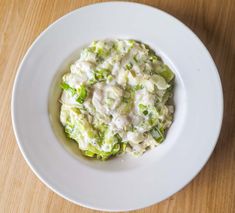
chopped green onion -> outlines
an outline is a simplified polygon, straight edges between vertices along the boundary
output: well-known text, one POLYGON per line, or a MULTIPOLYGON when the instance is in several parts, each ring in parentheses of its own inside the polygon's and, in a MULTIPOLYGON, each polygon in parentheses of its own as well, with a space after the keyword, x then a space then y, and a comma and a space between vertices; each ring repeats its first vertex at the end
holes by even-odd
POLYGON ((88 150, 85 150, 83 153, 84 155, 90 157, 94 157, 95 155, 96 154, 88 150))
POLYGON ((147 115, 148 113, 147 109, 146 111, 145 109, 143 112, 144 115, 147 115))
POLYGON ((151 62, 155 63, 159 61, 158 57, 155 55, 153 55, 149 58, 151 62))
POLYGON ((132 48, 135 43, 135 41, 133 40, 129 40, 129 44, 130 44, 132 48))
POLYGON ((143 89, 143 85, 139 84, 133 87, 134 92, 135 91, 137 91, 143 89))
POLYGON ((63 81, 60 85, 61 88, 66 91, 69 91, 72 95, 73 97, 76 93, 76 89, 72 88, 71 86, 64 82, 63 81))
POLYGON ((136 77, 136 74, 134 70, 129 70, 129 71, 133 77, 136 77))
POLYGON ((97 54, 100 56, 104 55, 104 52, 102 48, 98 48, 97 50, 97 54))
POLYGON ((127 142, 122 142, 121 145, 121 149, 120 147, 121 152, 125 152, 127 146, 127 142))
POLYGON ((164 65, 163 67, 163 71, 161 72, 160 73, 161 76, 168 82, 169 82, 174 78, 174 74, 171 70, 167 65, 164 65))
POLYGON ((147 106, 143 105, 144 104, 139 104, 138 106, 142 114, 143 113, 145 115, 149 114, 148 113, 147 106))
POLYGON ((112 75, 108 75, 107 78, 108 82, 112 81, 113 80, 113 76, 112 75))
POLYGON ((90 85, 94 85, 93 84, 97 83, 97 80, 94 78, 92 78, 88 80, 88 84, 90 85))
POLYGON ((150 132, 154 139, 159 143, 161 143, 164 139, 164 134, 163 130, 161 130, 156 127, 154 128, 153 128, 150 132))
POLYGON ((96 70, 95 72, 95 76, 96 80, 101 81, 101 80, 105 80, 109 75, 110 74, 110 70, 106 69, 99 69, 101 70, 96 70))
POLYGON ((112 153, 113 155, 117 153, 120 149, 120 144, 118 143, 116 144, 115 144, 112 150, 112 153))
POLYGON ((136 63, 138 63, 137 54, 133 57, 133 58, 136 63))
POLYGON ((78 97, 76 101, 80 103, 81 104, 84 102, 87 96, 87 90, 84 84, 82 84, 77 90, 78 97))
POLYGON ((128 63, 127 65, 126 63, 126 68, 127 70, 131 70, 133 66, 132 63, 128 63))

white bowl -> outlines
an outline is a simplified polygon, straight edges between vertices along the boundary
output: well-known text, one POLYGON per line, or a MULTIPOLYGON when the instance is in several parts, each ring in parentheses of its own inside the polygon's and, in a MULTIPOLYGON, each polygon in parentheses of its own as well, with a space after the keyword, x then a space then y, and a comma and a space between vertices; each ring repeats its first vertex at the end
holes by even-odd
POLYGON ((117 211, 138 209, 159 202, 175 193, 191 181, 206 163, 214 148, 221 128, 223 109, 223 100, 221 84, 216 67, 208 51, 192 31, 175 18, 157 9, 139 4, 118 2, 96 4, 78 9, 61 18, 45 30, 30 47, 20 65, 15 81, 12 99, 12 119, 17 142, 24 157, 35 174, 50 188, 63 197, 77 204, 91 208, 102 210, 117 211), (155 50, 172 69, 176 75, 176 81, 174 101, 176 109, 174 121, 163 144, 139 158, 121 157, 105 162, 92 161, 70 153, 64 147, 65 141, 61 135, 62 129, 56 129, 59 125, 57 107, 53 105, 58 97, 58 78, 64 65, 74 59, 71 55, 92 41, 105 38, 130 38, 146 43, 155 50), (55 92, 55 97, 51 96, 50 92, 55 92))

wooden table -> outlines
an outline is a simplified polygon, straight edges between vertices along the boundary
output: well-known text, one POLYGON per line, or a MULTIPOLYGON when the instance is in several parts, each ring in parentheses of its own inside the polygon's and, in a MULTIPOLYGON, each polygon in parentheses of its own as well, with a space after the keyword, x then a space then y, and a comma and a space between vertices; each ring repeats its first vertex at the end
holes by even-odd
MULTIPOLYGON (((207 164, 196 178, 187 186, 182 190, 163 202, 135 212, 144 212, 201 213, 208 212, 212 213, 216 212, 221 213, 235 212, 235 0, 226 0, 222 1, 218 0, 197 0, 193 1, 183 0, 144 0, 140 2, 157 7, 173 15, 182 21, 192 29, 206 45, 213 57, 218 67, 223 86, 225 104, 223 125, 219 140, 214 152, 207 164)), ((86 213, 95 211, 84 208, 71 203, 63 199, 43 185, 28 167, 19 150, 16 144, 11 122, 10 106, 12 87, 17 68, 23 56, 33 41, 46 27, 57 19, 70 11, 98 1, 88 0, 72 0, 68 1, 52 0, 0 0, 0 212, 74 212, 86 213)))

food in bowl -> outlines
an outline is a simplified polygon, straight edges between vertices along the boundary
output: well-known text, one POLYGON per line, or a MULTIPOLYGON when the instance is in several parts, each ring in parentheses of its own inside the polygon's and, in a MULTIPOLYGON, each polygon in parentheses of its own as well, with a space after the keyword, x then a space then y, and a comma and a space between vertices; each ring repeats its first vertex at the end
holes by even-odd
POLYGON ((78 60, 73 63, 70 67, 70 71, 63 76, 62 81, 60 85, 63 90, 60 100, 61 104, 60 116, 60 120, 64 128, 66 135, 77 143, 79 148, 84 155, 93 158, 104 160, 122 153, 129 153, 135 156, 141 156, 147 149, 152 149, 163 142, 167 131, 172 124, 174 109, 172 102, 174 83, 174 74, 171 70, 152 49, 143 43, 132 40, 101 40, 92 42, 87 48, 83 49, 78 60))

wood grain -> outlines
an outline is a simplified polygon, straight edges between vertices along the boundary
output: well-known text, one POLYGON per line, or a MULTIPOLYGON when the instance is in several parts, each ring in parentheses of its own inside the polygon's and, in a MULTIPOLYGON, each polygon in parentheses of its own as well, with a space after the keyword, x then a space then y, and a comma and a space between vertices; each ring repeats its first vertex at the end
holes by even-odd
MULTIPOLYGON (((144 0, 139 2, 157 7, 175 16, 186 24, 197 34, 207 47, 212 55, 219 70, 223 86, 225 106, 224 107, 224 117, 222 129, 218 143, 212 156, 206 165, 197 177, 185 188, 168 199, 156 205, 134 212, 187 213, 200 213, 205 212, 212 213, 216 212, 221 213, 229 213, 235 212, 235 95, 235 0, 226 0, 222 1, 218 0, 194 0, 190 1, 186 0, 177 0, 173 1, 169 0, 144 0)), ((15 142, 11 121, 10 107, 12 87, 17 68, 21 60, 27 49, 36 37, 51 23, 68 12, 75 9, 98 1, 88 0, 72 1, 48 0, 0 0, 0 175, 0 212, 77 212, 86 213, 97 212, 76 205, 69 202, 60 197, 51 191, 40 182, 26 164, 15 142)))

